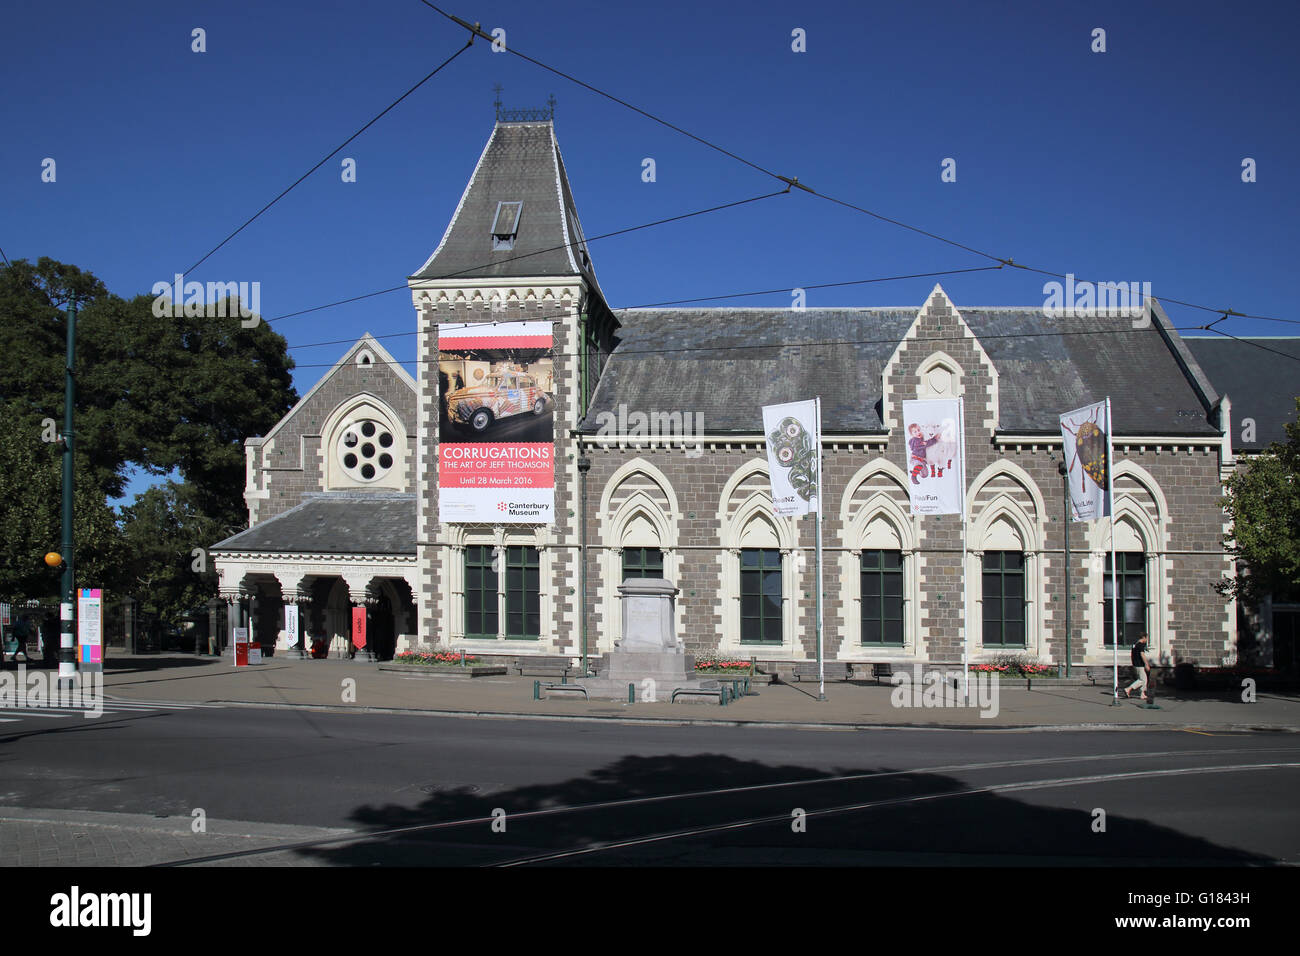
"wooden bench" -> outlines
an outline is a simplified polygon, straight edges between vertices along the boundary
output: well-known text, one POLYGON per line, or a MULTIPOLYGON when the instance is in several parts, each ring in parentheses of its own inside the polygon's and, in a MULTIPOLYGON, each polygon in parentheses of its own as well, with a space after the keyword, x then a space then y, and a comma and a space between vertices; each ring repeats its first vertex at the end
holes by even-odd
MULTIPOLYGON (((1115 668, 1109 665, 1103 666, 1086 666, 1082 667, 1083 676, 1094 685, 1113 685, 1115 668)), ((1131 665, 1121 665, 1118 670, 1119 676, 1118 681, 1120 685, 1131 683, 1136 677, 1134 669, 1131 665)), ((1156 680, 1158 668, 1153 671, 1152 680, 1156 680)))
POLYGON ((515 658, 511 666, 520 676, 543 676, 552 677, 557 676, 566 677, 576 671, 568 657, 556 656, 531 656, 515 658))
MULTIPOLYGON (((853 676, 852 665, 846 662, 839 662, 823 661, 823 668, 826 680, 848 680, 853 676)), ((808 680, 819 680, 818 666, 816 661, 795 663, 793 674, 793 679, 797 682, 808 680)))

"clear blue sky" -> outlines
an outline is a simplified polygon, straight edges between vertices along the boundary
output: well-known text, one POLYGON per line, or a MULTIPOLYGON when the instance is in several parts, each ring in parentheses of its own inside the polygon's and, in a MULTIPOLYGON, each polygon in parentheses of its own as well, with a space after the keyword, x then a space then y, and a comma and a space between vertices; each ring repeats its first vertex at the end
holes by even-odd
MULTIPOLYGON (((664 0, 649 4, 447 1, 438 6, 506 33, 507 43, 783 175, 998 256, 1095 280, 1151 282, 1153 295, 1300 321, 1289 284, 1298 257, 1297 4, 1172 2, 698 3, 664 0), (1243 158, 1257 161, 1257 182, 1241 182, 1243 158), (793 29, 806 30, 807 53, 791 51, 793 29), (956 160, 956 183, 941 182, 943 159, 956 160), (1096 27, 1106 30, 1106 53, 1091 52, 1096 27)), ((465 42, 465 32, 416 0, 101 2, 8 5, 0 38, 0 245, 9 259, 50 256, 93 271, 121 296, 143 293, 191 263, 465 42), (193 28, 206 30, 207 53, 191 52, 193 28), (57 182, 41 182, 43 158, 57 161, 57 182)), ((480 40, 187 278, 260 282, 267 318, 402 284, 436 246, 493 125, 494 83, 509 107, 541 106, 555 93, 557 133, 587 236, 772 191, 772 179, 480 40), (357 183, 341 182, 340 157, 356 159, 357 183), (643 158, 656 160, 657 182, 641 181, 643 158)), ((989 265, 981 257, 796 192, 741 208, 591 244, 596 271, 613 306, 989 265)), ((277 323, 299 365, 295 384, 304 393, 346 347, 311 343, 414 331, 410 294, 399 292, 277 323)), ((1046 277, 1009 269, 940 279, 958 306, 1040 306, 1046 277)), ((808 306, 920 306, 934 278, 808 292, 808 306)), ((1300 325, 1233 319, 1218 326, 1237 335, 1300 334, 1300 325)), ((400 361, 414 360, 414 334, 382 340, 400 361)), ((1213 321, 1211 314, 1166 305, 1180 327, 1213 321)), ((789 306, 788 291, 736 304, 789 306)))

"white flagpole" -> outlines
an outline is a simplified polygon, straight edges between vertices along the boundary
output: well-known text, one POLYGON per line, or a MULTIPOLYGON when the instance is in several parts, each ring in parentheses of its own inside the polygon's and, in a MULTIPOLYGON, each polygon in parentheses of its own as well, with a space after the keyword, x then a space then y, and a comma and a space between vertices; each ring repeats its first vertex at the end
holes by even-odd
POLYGON ((1117 567, 1114 534, 1115 522, 1115 505, 1113 493, 1114 448, 1113 435, 1114 429, 1109 396, 1106 400, 1107 420, 1107 499, 1110 521, 1110 544, 1112 571, 1112 600, 1113 672, 1113 704, 1118 704, 1118 650, 1120 637, 1118 624, 1120 597, 1117 585, 1117 567))
POLYGON ((958 398, 958 418, 959 486, 961 513, 963 601, 962 616, 963 658, 963 692, 967 703, 969 703, 969 605, 967 537, 968 514, 965 505, 966 483, 964 448, 965 437, 964 424, 964 402, 958 398))
POLYGON ((816 399, 817 502, 815 547, 816 551, 816 612, 817 648, 819 679, 819 700, 825 700, 824 660, 823 653, 823 568, 822 517, 824 496, 822 466, 822 427, 820 401, 819 395, 816 399))

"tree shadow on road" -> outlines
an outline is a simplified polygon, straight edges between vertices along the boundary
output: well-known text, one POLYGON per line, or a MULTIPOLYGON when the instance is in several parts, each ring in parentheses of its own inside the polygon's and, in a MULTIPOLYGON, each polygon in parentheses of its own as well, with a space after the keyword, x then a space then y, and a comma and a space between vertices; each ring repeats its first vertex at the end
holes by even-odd
MULTIPOLYGON (((299 855, 327 865, 484 865, 577 850, 582 852, 554 861, 598 866, 620 864, 693 865, 763 863, 954 863, 1141 865, 1272 865, 1272 857, 1209 841, 1135 816, 1109 813, 1104 833, 1095 831, 1095 807, 1145 804, 1149 777, 1114 783, 1082 780, 1023 799, 979 787, 1008 782, 1008 775, 972 774, 969 781, 942 774, 875 768, 842 769, 833 774, 795 765, 774 766, 720 755, 624 757, 588 775, 560 782, 479 794, 473 786, 436 789, 417 807, 361 805, 350 817, 372 835, 344 845, 302 848, 299 855), (680 834, 633 847, 606 846, 662 834, 680 834), (766 822, 709 831, 749 819, 766 822), (797 810, 806 813, 802 832, 797 832, 797 810), (826 811, 870 803, 867 808, 826 811)), ((1037 767, 1011 771, 1014 782, 1083 777, 1100 772, 1098 767, 1037 767)))

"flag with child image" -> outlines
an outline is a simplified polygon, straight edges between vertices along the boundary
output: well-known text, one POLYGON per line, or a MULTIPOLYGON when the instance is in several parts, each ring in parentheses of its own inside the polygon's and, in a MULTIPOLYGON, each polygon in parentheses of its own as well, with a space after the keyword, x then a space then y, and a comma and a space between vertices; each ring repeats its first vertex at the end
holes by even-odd
POLYGON ((912 513, 920 515, 965 514, 965 473, 962 399, 928 399, 902 402, 906 448, 906 472, 908 476, 912 513))

